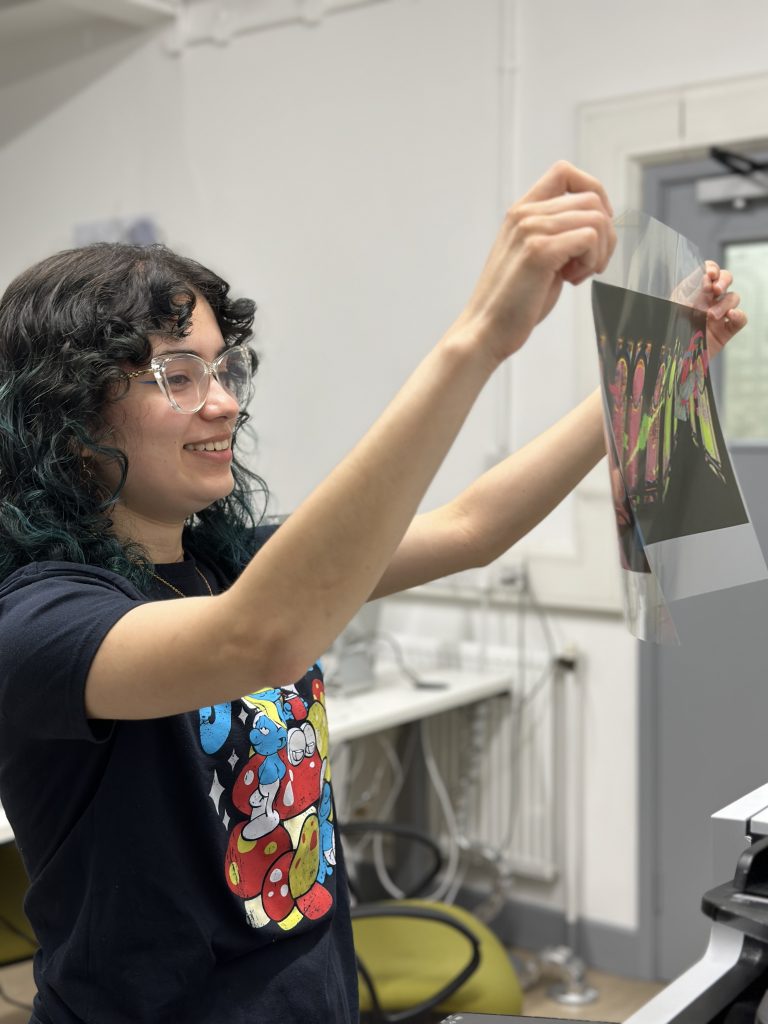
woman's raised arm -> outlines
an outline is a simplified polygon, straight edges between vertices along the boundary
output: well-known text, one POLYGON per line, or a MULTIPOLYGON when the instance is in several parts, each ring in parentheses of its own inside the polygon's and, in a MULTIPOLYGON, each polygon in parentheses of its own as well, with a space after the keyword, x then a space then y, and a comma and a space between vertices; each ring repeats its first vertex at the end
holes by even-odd
POLYGON ((215 597, 143 605, 127 613, 108 633, 92 663, 86 686, 86 709, 95 718, 141 718, 162 716, 234 699, 255 689, 295 681, 330 644, 378 584, 408 528, 424 494, 482 388, 497 367, 525 343, 532 329, 552 309, 564 282, 578 283, 605 268, 614 244, 610 205, 599 182, 568 164, 556 164, 506 216, 472 296, 460 317, 414 372, 369 432, 269 541, 226 593, 215 597))

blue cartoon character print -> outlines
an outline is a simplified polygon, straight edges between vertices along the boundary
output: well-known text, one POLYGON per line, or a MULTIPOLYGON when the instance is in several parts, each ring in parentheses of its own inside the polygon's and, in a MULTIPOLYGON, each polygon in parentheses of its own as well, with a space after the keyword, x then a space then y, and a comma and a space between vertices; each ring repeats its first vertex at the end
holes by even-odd
POLYGON ((336 862, 335 839, 333 820, 331 788, 327 781, 323 786, 319 809, 320 835, 320 860, 317 878, 318 882, 324 882, 327 876, 332 874, 336 862))
POLYGON ((240 746, 227 759, 216 762, 215 785, 229 792, 228 806, 244 816, 232 825, 227 813, 223 823, 230 830, 224 866, 227 885, 243 902, 247 922, 254 928, 276 926, 285 932, 326 916, 333 908, 335 884, 330 882, 336 862, 328 749, 328 732, 322 676, 318 666, 313 666, 303 679, 293 685, 256 692, 231 706, 232 731, 222 740, 226 715, 220 706, 200 711, 200 741, 204 749, 218 743, 219 758, 230 751, 233 733, 242 726, 247 738, 247 757, 243 760, 240 746), (223 783, 228 776, 232 780, 228 787, 223 783))
POLYGON ((252 789, 249 799, 251 807, 251 819, 243 829, 242 834, 245 839, 254 840, 270 832, 279 824, 280 818, 274 807, 274 801, 279 789, 280 782, 286 774, 287 769, 278 752, 286 747, 288 734, 284 724, 276 722, 265 713, 261 713, 256 716, 250 738, 254 751, 263 758, 256 768, 258 784, 252 789))

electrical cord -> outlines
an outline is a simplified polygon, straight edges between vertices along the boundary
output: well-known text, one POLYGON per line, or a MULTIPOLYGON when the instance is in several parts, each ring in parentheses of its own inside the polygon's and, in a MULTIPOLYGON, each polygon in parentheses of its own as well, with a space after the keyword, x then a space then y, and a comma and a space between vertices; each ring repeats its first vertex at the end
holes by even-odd
MULTIPOLYGON (((514 731, 510 748, 518 754, 524 750, 535 734, 537 722, 529 722, 527 728, 523 728, 526 712, 532 710, 539 698, 554 678, 557 661, 557 647, 549 618, 537 598, 528 578, 522 595, 526 600, 519 602, 517 621, 518 681, 523 692, 509 692, 511 704, 508 728, 514 731), (549 656, 549 662, 531 685, 527 683, 527 665, 526 661, 527 629, 526 613, 529 608, 533 610, 539 621, 549 656)), ((500 843, 492 848, 486 844, 465 840, 460 844, 466 857, 475 857, 492 870, 494 882, 491 892, 473 911, 484 920, 489 921, 502 909, 515 868, 507 860, 507 851, 511 845, 519 808, 517 799, 510 807, 506 832, 500 843)), ((455 897, 460 886, 455 883, 450 893, 455 897)))
POLYGON ((428 733, 429 727, 427 719, 421 719, 419 731, 426 768, 442 810, 450 839, 445 875, 432 894, 425 898, 432 900, 442 900, 451 889, 459 867, 460 853, 458 825, 455 814, 447 789, 437 766, 428 733))
MULTIPOLYGON (((549 654, 553 661, 558 657, 558 646, 555 640, 553 627, 549 617, 539 601, 534 588, 529 578, 526 584, 526 591, 528 598, 530 604, 538 618, 544 634, 549 654)), ((560 645, 560 651, 568 645, 562 641, 560 645)))
MULTIPOLYGON (((465 770, 459 773, 456 817, 458 830, 456 838, 461 854, 471 854, 477 844, 468 838, 470 832, 469 821, 470 794, 478 792, 481 786, 480 767, 486 750, 489 727, 490 702, 485 701, 471 709, 470 740, 468 746, 468 759, 465 770)), ((463 884, 468 869, 467 858, 463 857, 452 884, 445 896, 446 902, 454 903, 463 884)), ((509 695, 510 703, 513 695, 510 689, 509 695)), ((515 709, 512 705, 510 713, 515 709)))
MULTIPOLYGON (((399 760, 394 745, 389 737, 377 736, 378 743, 383 748, 391 768, 396 778, 385 801, 380 804, 377 816, 382 820, 387 820, 402 789, 413 760, 415 743, 415 738, 412 732, 408 738, 402 761, 399 760)), ((365 835, 355 843, 353 858, 359 859, 367 846, 372 843, 373 863, 380 885, 394 898, 402 898, 403 894, 390 875, 384 857, 384 836, 380 833, 365 835)), ((375 795, 372 784, 365 793, 371 798, 375 795)))
MULTIPOLYGON (((375 771, 368 785, 356 798, 355 802, 345 809, 344 818, 348 820, 353 818, 362 809, 378 796, 381 790, 382 782, 388 762, 394 777, 392 788, 394 793, 393 802, 402 787, 404 779, 404 772, 398 760, 390 758, 388 740, 379 734, 376 738, 380 746, 384 747, 387 756, 385 760, 377 759, 375 771)), ((359 745, 359 755, 353 761, 349 771, 349 776, 351 780, 363 778, 368 774, 362 771, 367 759, 368 745, 359 745)))
MULTIPOLYGON (((419 731, 426 768, 441 806, 451 840, 446 868, 443 878, 432 893, 422 897, 428 900, 451 902, 445 898, 454 885, 460 868, 460 836, 453 808, 444 782, 437 766, 429 738, 427 720, 421 720, 419 731)), ((392 898, 401 899, 405 897, 405 893, 391 877, 384 858, 384 837, 379 832, 372 837, 373 861, 379 883, 392 898)), ((382 819, 386 820, 394 800, 383 809, 382 819)), ((356 855, 361 854, 365 842, 364 840, 356 846, 356 855)), ((410 762, 413 756, 412 741, 406 754, 410 762)))
MULTIPOLYGON (((445 872, 434 892, 427 898, 454 902, 464 881, 468 865, 462 855, 478 858, 492 868, 495 878, 493 889, 481 906, 486 920, 494 916, 503 904, 513 872, 506 855, 515 826, 516 812, 510 807, 510 818, 504 841, 498 848, 469 839, 467 835, 467 810, 470 788, 479 784, 478 766, 485 744, 487 729, 487 705, 474 709, 469 769, 460 776, 458 807, 454 808, 433 752, 426 720, 421 722, 419 731, 427 772, 437 797, 447 829, 449 845, 445 872)), ((537 599, 531 584, 527 581, 524 593, 528 601, 519 605, 518 628, 518 677, 524 692, 515 694, 511 689, 510 727, 517 730, 512 749, 519 750, 527 746, 535 731, 535 723, 524 733, 520 728, 524 713, 535 704, 553 677, 557 655, 557 649, 550 621, 537 599), (551 660, 530 686, 526 686, 526 609, 531 607, 539 620, 551 660)), ((448 685, 438 680, 425 679, 407 663, 401 646, 392 634, 377 633, 373 639, 386 644, 391 650, 398 668, 417 688, 435 688, 448 685)), ((378 834, 372 837, 374 866, 381 885, 392 898, 402 898, 404 893, 391 877, 385 863, 383 837, 378 834)), ((379 736, 397 780, 386 804, 385 818, 403 786, 406 773, 403 767, 396 768, 396 755, 392 746, 387 747, 379 736)), ((379 787, 381 773, 377 772, 369 790, 379 787)))
MULTIPOLYGON (((467 866, 462 860, 462 853, 478 857, 492 869, 496 877, 493 890, 481 906, 491 911, 486 919, 493 917, 502 906, 507 890, 510 871, 503 869, 506 864, 505 850, 511 840, 507 837, 503 847, 497 848, 473 841, 467 837, 466 809, 469 789, 479 781, 478 767, 488 726, 483 721, 485 704, 474 710, 469 770, 461 776, 457 816, 438 766, 430 742, 426 719, 419 724, 426 769, 441 808, 449 839, 448 857, 444 874, 436 890, 426 898, 454 903, 466 875, 467 866)), ((518 721, 526 707, 533 705, 552 675, 552 664, 549 664, 525 694, 516 696, 511 692, 510 722, 518 721)), ((406 662, 400 643, 390 634, 379 634, 378 639, 388 645, 401 672, 418 687, 446 685, 424 679, 406 662)), ((374 857, 380 883, 393 898, 403 898, 403 893, 388 874, 382 852, 382 837, 378 835, 374 841, 374 857)), ((549 623, 531 593, 531 603, 541 620, 549 651, 554 661, 555 643, 549 623)), ((525 625, 524 614, 519 633, 523 634, 519 644, 519 679, 525 680, 525 625)), ((509 838, 514 828, 514 811, 507 832, 509 838)), ((523 738, 526 744, 530 736, 523 738)))
MULTIPOLYGON (((549 662, 532 685, 525 687, 525 692, 517 698, 515 722, 518 731, 514 749, 519 754, 523 752, 534 737, 538 722, 529 720, 525 728, 525 712, 533 707, 542 693, 550 689, 555 679, 559 659, 558 648, 554 635, 553 625, 545 610, 538 600, 535 590, 528 577, 525 591, 528 606, 533 610, 540 624, 549 655, 549 662)), ((499 910, 502 905, 510 882, 515 873, 513 865, 506 862, 506 872, 504 869, 506 857, 497 864, 496 883, 496 904, 499 910)), ((502 849, 507 850, 511 846, 517 812, 515 809, 510 816, 508 829, 504 837, 502 849)), ((561 635, 559 651, 567 645, 561 635)), ((488 902, 492 906, 494 902, 493 893, 488 902)))
MULTIPOLYGON (((372 838, 373 860, 379 882, 388 894, 395 899, 402 899, 405 894, 395 883, 388 871, 384 856, 384 836, 380 833, 376 833, 372 838)), ((394 746, 390 741, 383 743, 383 738, 379 736, 379 741, 384 747, 393 769, 399 772, 398 783, 391 792, 386 804, 382 805, 381 812, 382 820, 387 820, 397 798, 403 787, 405 776, 405 766, 399 762, 394 746)))
POLYGON ((397 640, 394 635, 387 633, 378 633, 375 639, 388 645, 394 656, 398 668, 402 673, 416 688, 427 689, 441 689, 449 686, 446 681, 426 679, 414 670, 406 661, 401 644, 397 640))

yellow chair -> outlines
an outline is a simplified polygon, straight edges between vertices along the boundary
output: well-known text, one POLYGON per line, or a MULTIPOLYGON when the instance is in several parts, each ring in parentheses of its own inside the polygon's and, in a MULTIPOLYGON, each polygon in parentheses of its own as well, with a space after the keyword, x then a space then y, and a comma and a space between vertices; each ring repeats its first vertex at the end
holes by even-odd
POLYGON ((23 900, 28 887, 28 879, 16 846, 12 843, 0 844, 0 964, 4 965, 31 958, 37 948, 31 929, 23 910, 23 900))
MULTIPOLYGON (((431 1013, 439 1018, 454 1013, 520 1014, 522 1006, 522 992, 517 975, 502 943, 486 924, 464 908, 409 896, 402 900, 382 899, 357 903, 351 910, 359 973, 361 1014, 375 1024, 404 1024, 427 1019, 431 1013)), ((415 830, 380 822, 358 822, 342 827, 342 836, 381 835, 417 843, 422 855, 408 858, 420 875, 408 887, 408 893, 421 892, 438 873, 443 858, 434 841, 415 830)), ((350 885, 354 896, 360 900, 360 882, 352 877, 350 885)))

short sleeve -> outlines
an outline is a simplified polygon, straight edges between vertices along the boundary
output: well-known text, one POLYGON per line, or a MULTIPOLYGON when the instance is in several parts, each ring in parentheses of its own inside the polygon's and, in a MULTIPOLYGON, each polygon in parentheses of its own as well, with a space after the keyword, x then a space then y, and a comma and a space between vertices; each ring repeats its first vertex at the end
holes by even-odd
POLYGON ((15 573, 0 585, 0 727, 5 737, 16 732, 37 739, 98 739, 100 734, 86 718, 84 702, 85 683, 93 659, 107 633, 121 617, 147 599, 127 581, 105 570, 65 563, 39 563, 15 573))
POLYGON ((274 534, 285 520, 288 516, 281 516, 272 518, 262 523, 254 528, 250 531, 249 544, 251 548, 252 554, 256 554, 263 546, 274 534))

